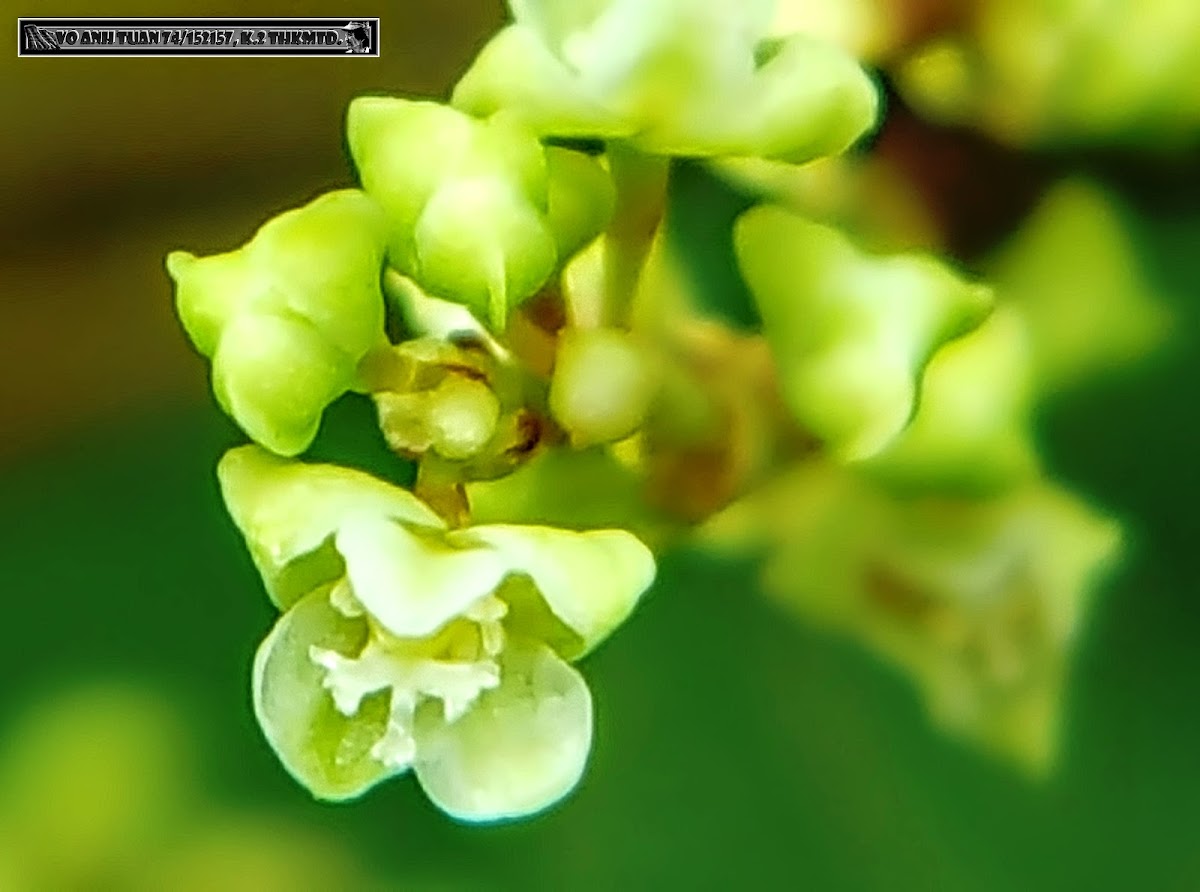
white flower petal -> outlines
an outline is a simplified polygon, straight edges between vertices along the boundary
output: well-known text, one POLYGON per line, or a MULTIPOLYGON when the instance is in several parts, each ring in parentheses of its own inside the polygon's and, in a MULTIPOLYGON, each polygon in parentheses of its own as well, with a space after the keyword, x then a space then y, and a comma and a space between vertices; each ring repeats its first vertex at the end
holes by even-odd
POLYGON ((404 638, 423 638, 432 634, 496 588, 508 571, 503 556, 487 547, 455 548, 445 542, 440 535, 420 535, 400 524, 374 516, 361 515, 346 522, 336 536, 336 547, 346 561, 346 571, 355 596, 371 615, 392 634, 404 638))
POLYGON ((487 525, 450 533, 447 538, 457 543, 485 543, 501 554, 509 571, 528 575, 553 613, 583 640, 579 652, 565 653, 568 658, 575 659, 595 647, 629 616, 640 597, 653 581, 656 569, 653 554, 634 535, 622 530, 602 530, 581 532, 536 526, 487 525))
POLYGON ((441 518, 409 492, 363 472, 325 464, 311 464, 283 459, 253 445, 231 449, 221 460, 217 472, 226 506, 248 545, 273 602, 285 609, 317 586, 341 576, 341 562, 332 549, 321 547, 349 517, 360 515, 389 518, 423 527, 445 528, 441 518))
POLYGON ((416 729, 417 755, 414 766, 418 780, 430 799, 451 817, 468 822, 496 821, 536 813, 559 801, 575 787, 584 770, 592 739, 592 700, 582 676, 543 645, 508 649, 501 661, 501 686, 483 693, 466 713, 450 724, 437 709, 418 713, 416 729))

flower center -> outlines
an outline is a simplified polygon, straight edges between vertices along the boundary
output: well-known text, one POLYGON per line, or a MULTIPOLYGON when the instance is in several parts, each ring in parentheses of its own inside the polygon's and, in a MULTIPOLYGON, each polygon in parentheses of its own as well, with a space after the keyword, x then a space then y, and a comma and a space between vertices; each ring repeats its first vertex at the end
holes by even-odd
MULTIPOLYGON (((417 752, 412 730, 415 713, 420 704, 433 698, 441 701, 444 720, 450 724, 463 715, 484 691, 494 688, 500 683, 500 670, 497 658, 506 644, 502 622, 509 607, 494 595, 486 595, 427 639, 410 639, 393 636, 368 617, 371 629, 367 644, 357 657, 348 658, 338 652, 313 645, 309 651, 310 660, 324 671, 323 685, 330 693, 338 712, 347 717, 357 714, 364 696, 390 688, 390 712, 385 732, 371 749, 371 756, 396 771, 409 767, 417 752)), ((345 579, 331 591, 330 604, 347 618, 366 615, 345 579)))

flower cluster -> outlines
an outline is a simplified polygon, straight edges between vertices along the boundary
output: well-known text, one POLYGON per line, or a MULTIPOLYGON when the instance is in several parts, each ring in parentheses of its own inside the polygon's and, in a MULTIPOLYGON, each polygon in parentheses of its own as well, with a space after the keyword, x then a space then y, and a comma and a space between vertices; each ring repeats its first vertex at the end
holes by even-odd
POLYGON ((844 150, 874 122, 875 87, 852 57, 811 39, 769 36, 772 3, 575 3, 513 2, 514 23, 486 47, 448 104, 379 96, 358 97, 349 107, 345 133, 361 187, 325 195, 264 225, 245 247, 208 258, 175 251, 168 259, 181 320, 196 349, 211 360, 217 402, 255 443, 226 454, 218 472, 226 503, 282 616, 259 650, 254 669, 254 703, 259 722, 284 766, 317 797, 343 800, 409 768, 440 808, 463 821, 488 821, 537 812, 570 791, 583 770, 592 737, 590 692, 572 665, 624 621, 654 578, 654 558, 636 532, 659 543, 673 524, 642 505, 645 476, 618 457, 619 446, 679 421, 680 399, 696 381, 673 347, 635 325, 635 305, 660 227, 670 155, 755 156, 801 161, 844 150), (369 394, 400 477, 416 465, 411 489, 348 468, 293 460, 313 443, 326 407, 347 393, 369 394), (544 488, 521 471, 560 467, 560 500, 578 511, 545 510, 544 488), (598 468, 626 479, 595 500, 576 491, 598 468), (547 140, 585 139, 586 152, 547 140))
POLYGON ((345 128, 360 187, 333 193, 266 223, 244 248, 204 259, 177 251, 167 259, 185 331, 211 363, 216 400, 254 442, 227 453, 218 470, 225 502, 282 617, 259 649, 252 678, 257 719, 284 767, 318 798, 347 799, 409 769, 439 808, 462 821, 491 821, 535 813, 562 798, 580 779, 592 739, 592 697, 574 665, 625 621, 655 579, 655 551, 704 520, 768 548, 768 587, 805 605, 835 601, 843 629, 874 629, 891 592, 919 588, 922 619, 885 638, 903 666, 927 681, 958 672, 952 710, 960 726, 1010 728, 1006 682, 964 667, 927 625, 954 627, 958 650, 1004 638, 988 665, 1040 665, 1020 677, 1051 702, 1091 569, 1109 555, 1111 535, 1099 520, 1064 521, 1062 550, 1007 535, 1008 526, 1056 525, 1062 501, 1039 496, 1039 467, 1030 432, 1033 315, 930 254, 883 255, 771 198, 742 214, 726 234, 756 317, 755 331, 737 331, 705 313, 665 236, 672 171, 687 163, 796 165, 843 153, 874 125, 879 101, 872 80, 852 55, 809 36, 780 34, 772 0, 510 0, 513 22, 487 44, 445 104, 371 95, 351 102, 345 128), (302 460, 330 403, 348 393, 369 397, 395 464, 367 472, 302 460), (906 552, 910 521, 887 506, 899 490, 963 500, 948 521, 906 552), (839 481, 832 506, 853 518, 767 508, 780 480, 802 480, 797 506, 839 481), (1031 613, 1038 629, 1005 637, 1011 611, 1031 613), (968 546, 955 530, 963 523, 981 528, 968 546))
POLYGON ((254 665, 254 704, 258 719, 283 764, 313 793, 328 800, 354 797, 385 778, 413 769, 428 795, 449 814, 470 821, 491 820, 534 812, 570 791, 582 773, 591 740, 592 704, 586 684, 568 662, 583 657, 626 618, 655 575, 653 555, 633 535, 618 529, 582 532, 533 526, 495 524, 453 529, 412 493, 356 470, 284 460, 253 445, 231 450, 221 462, 219 476, 228 509, 243 534, 271 595, 284 613, 260 649, 254 665))

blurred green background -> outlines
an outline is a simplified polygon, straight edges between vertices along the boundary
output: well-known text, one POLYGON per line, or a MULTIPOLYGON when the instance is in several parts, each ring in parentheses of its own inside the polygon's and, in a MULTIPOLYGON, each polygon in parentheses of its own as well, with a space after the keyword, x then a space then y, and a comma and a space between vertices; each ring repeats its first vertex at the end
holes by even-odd
MULTIPOLYGON (((505 13, 499 2, 266 1, 254 14, 382 16, 381 59, 17 59, 11 43, 0 52, 0 107, 10 124, 0 147, 0 556, 6 643, 0 650, 0 740, 28 709, 92 678, 144 683, 182 716, 207 792, 230 812, 263 810, 342 846, 383 888, 482 889, 732 888, 889 889, 1200 889, 1200 522, 1200 421, 1200 163, 1192 152, 1166 160, 1096 151, 1022 156, 960 131, 934 132, 895 101, 877 148, 898 147, 966 264, 1009 229, 1054 171, 1083 169, 1103 179, 1135 210, 1146 264, 1177 299, 1174 341, 1152 361, 1053 404, 1042 415, 1044 453, 1057 476, 1125 520, 1130 556, 1093 609, 1068 699, 1065 749, 1059 774, 1038 784, 942 736, 930 726, 911 687, 852 645, 829 639, 785 617, 757 596, 755 570, 680 551, 663 560, 659 583, 635 620, 588 662, 599 718, 593 760, 579 793, 549 814, 511 827, 459 828, 429 806, 410 778, 387 784, 353 806, 318 805, 280 769, 249 714, 249 659, 275 616, 219 500, 212 468, 239 435, 209 401, 205 368, 176 326, 161 257, 176 246, 206 253, 241 243, 264 218, 350 179, 341 144, 341 115, 349 97, 370 90, 441 96, 505 13)), ((11 15, 168 15, 162 4, 16 3, 11 15)), ((708 212, 737 205, 713 180, 690 168, 677 179, 676 200, 708 212)), ((368 465, 384 458, 383 443, 342 433, 317 448, 368 465)), ((702 231, 678 236, 693 263, 712 265, 718 282, 722 258, 702 231)), ((369 429, 369 406, 346 399, 325 430, 369 429)), ((175 3, 168 14, 247 15, 241 3, 175 3)))

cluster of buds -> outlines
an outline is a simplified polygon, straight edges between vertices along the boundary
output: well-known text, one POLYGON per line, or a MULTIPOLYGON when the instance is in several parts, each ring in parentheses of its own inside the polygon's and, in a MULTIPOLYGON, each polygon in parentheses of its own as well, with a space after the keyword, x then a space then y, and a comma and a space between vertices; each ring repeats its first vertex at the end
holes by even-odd
MULTIPOLYGON (((592 739, 592 696, 574 665, 628 618, 655 578, 654 553, 700 522, 732 521, 742 537, 777 548, 767 566, 778 567, 807 527, 785 510, 768 534, 736 519, 799 470, 814 494, 825 489, 806 469, 835 468, 886 501, 893 486, 978 499, 1029 484, 1038 466, 1029 442, 1024 323, 992 293, 930 255, 872 256, 839 232, 769 202, 744 214, 729 236, 762 328, 737 332, 704 315, 663 234, 673 159, 756 159, 792 166, 844 152, 876 123, 877 88, 852 55, 808 36, 778 36, 771 0, 509 0, 514 21, 491 40, 454 90, 450 104, 371 96, 350 103, 346 133, 361 187, 323 196, 266 224, 244 248, 213 257, 169 256, 179 314, 196 348, 211 360, 216 400, 254 443, 229 451, 218 467, 223 496, 281 617, 260 648, 252 674, 256 717, 285 768, 318 798, 347 799, 410 769, 435 804, 460 821, 494 821, 535 813, 567 795, 583 772, 592 739), (397 459, 377 475, 303 460, 329 404, 350 392, 373 400, 381 434, 397 459)), ((862 616, 857 590, 838 585, 820 596, 845 599, 845 616, 862 616)), ((1077 578, 1049 571, 1054 597, 1077 597, 1077 578)), ((1061 655, 1066 637, 1056 631, 1036 638, 1036 647, 1061 655)), ((875 565, 874 543, 852 554, 859 572, 875 565)))

